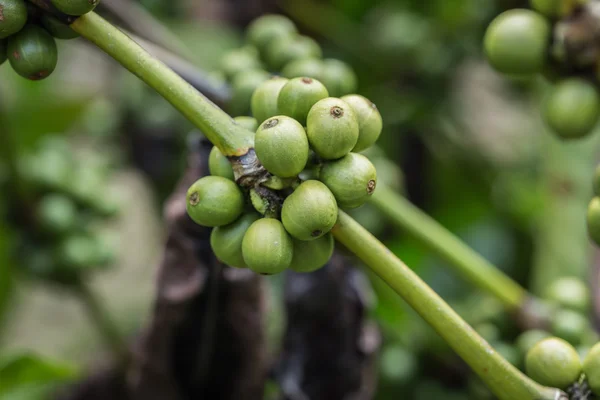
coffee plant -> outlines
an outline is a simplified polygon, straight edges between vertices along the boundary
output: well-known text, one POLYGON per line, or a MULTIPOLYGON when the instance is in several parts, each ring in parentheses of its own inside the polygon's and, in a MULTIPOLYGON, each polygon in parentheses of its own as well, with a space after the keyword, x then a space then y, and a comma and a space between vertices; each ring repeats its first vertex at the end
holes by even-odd
MULTIPOLYGON (((102 112, 81 125, 88 131, 111 131, 101 140, 109 151, 125 141, 113 132, 121 125, 130 144, 118 161, 101 151, 81 150, 81 144, 60 133, 44 135, 22 149, 13 123, 0 111, 3 157, 0 166, 1 202, 12 258, 19 261, 19 276, 71 291, 82 303, 112 352, 109 371, 83 379, 56 398, 158 399, 171 398, 302 399, 389 398, 408 393, 415 399, 579 400, 600 398, 600 337, 597 330, 598 275, 588 280, 589 259, 582 275, 567 265, 529 292, 520 273, 497 266, 405 197, 414 191, 414 178, 397 165, 395 128, 438 131, 439 137, 420 140, 445 155, 460 148, 435 125, 456 126, 447 116, 455 74, 448 67, 480 49, 491 66, 517 94, 545 90, 539 105, 541 120, 561 150, 582 141, 591 147, 600 112, 598 34, 600 2, 593 0, 535 0, 487 6, 471 1, 400 2, 404 5, 341 2, 335 7, 306 0, 302 8, 290 1, 281 6, 288 15, 267 11, 246 21, 243 41, 220 57, 209 74, 192 63, 179 41, 166 50, 175 35, 134 2, 84 0, 0 0, 0 64, 9 63, 13 79, 46 80, 59 69, 59 40, 84 38, 139 79, 119 81, 122 112, 108 99, 102 112), (107 188, 116 166, 123 167, 127 160, 147 174, 164 207, 167 230, 152 319, 134 347, 128 346, 91 284, 94 274, 116 263, 116 232, 102 228, 123 214, 107 188), (403 259, 414 261, 404 247, 396 248, 389 232, 397 228, 472 286, 461 287, 462 296, 443 301, 443 284, 433 290, 403 259), (287 318, 281 343, 265 341, 263 322, 265 281, 282 292, 287 318), (360 46, 353 28, 341 36, 334 26, 365 27, 370 45, 360 46), (399 295, 421 318, 413 318, 395 302, 399 295), (332 51, 309 34, 311 29, 336 45, 332 51), (387 317, 373 299, 372 286, 379 302, 390 304, 387 317), (127 33, 114 25, 113 19, 132 25, 127 33), (398 330, 399 314, 410 321, 398 330), (184 173, 178 164, 187 155, 184 173), (268 358, 267 349, 280 355, 268 358)), ((56 391, 55 383, 78 379, 69 368, 30 356, 0 358, 0 394, 9 399, 41 399, 56 391)), ((588 203, 586 225, 582 211, 575 218, 595 244, 600 245, 600 166, 587 182, 590 192, 579 189, 565 177, 551 175, 551 197, 574 194, 588 203)), ((504 200, 525 192, 535 202, 535 189, 527 178, 524 190, 504 185, 504 200)), ((543 220, 533 207, 519 217, 544 228, 543 220)), ((588 242, 555 222, 556 243, 570 236, 588 242)), ((167 12, 175 16, 182 11, 173 3, 167 12)))

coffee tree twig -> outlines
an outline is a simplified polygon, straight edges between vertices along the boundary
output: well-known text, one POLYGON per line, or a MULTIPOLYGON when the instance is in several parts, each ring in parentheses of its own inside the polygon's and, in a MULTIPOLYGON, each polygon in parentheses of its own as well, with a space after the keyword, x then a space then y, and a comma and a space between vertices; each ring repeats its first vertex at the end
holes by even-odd
MULTIPOLYGON (((387 248, 344 212, 340 212, 338 223, 332 232, 337 240, 344 245, 370 267, 415 309, 453 348, 471 367, 500 399, 523 400, 555 400, 565 398, 560 390, 541 386, 527 377, 511 365, 486 342, 416 275, 387 248)), ((232 158, 253 155, 253 135, 239 126, 229 116, 162 63, 154 58, 118 29, 93 12, 81 17, 70 25, 73 29, 96 45, 153 88, 205 133, 206 137, 226 155, 232 158)))

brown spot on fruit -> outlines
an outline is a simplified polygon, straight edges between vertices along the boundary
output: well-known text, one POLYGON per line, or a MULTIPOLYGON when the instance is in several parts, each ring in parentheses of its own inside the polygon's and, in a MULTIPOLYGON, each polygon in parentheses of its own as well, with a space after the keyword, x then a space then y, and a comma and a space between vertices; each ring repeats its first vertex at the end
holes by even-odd
POLYGON ((340 118, 344 115, 344 111, 341 107, 337 106, 335 106, 330 109, 330 113, 333 117, 334 118, 340 118))
POLYGON ((17 60, 21 59, 20 58, 20 54, 16 51, 14 51, 13 54, 13 58, 15 58, 17 60))
POLYGON ((316 230, 311 233, 312 238, 313 237, 318 237, 322 235, 322 231, 320 230, 316 230))
POLYGON ((193 192, 195 193, 192 193, 189 200, 191 205, 194 206, 198 204, 200 200, 198 192, 193 192))
POLYGON ((376 181, 374 180, 370 180, 368 183, 367 188, 367 192, 368 194, 372 194, 375 191, 376 187, 376 181))
POLYGON ((263 128, 266 129, 272 128, 278 125, 279 121, 277 118, 267 120, 263 125, 263 128))
POLYGON ((29 76, 29 79, 34 80, 40 80, 45 78, 49 76, 50 75, 50 71, 46 70, 41 70, 29 76))
POLYGON ((313 79, 306 77, 304 79, 303 77, 301 81, 306 84, 311 84, 313 81, 313 79))

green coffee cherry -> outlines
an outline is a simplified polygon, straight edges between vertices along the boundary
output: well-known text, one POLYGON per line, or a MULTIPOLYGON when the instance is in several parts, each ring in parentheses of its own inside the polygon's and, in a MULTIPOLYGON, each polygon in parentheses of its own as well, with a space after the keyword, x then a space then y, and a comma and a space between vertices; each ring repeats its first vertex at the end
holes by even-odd
POLYGON ((593 84, 581 78, 571 78, 558 83, 552 90, 545 102, 543 110, 544 121, 558 136, 564 139, 577 139, 588 135, 594 128, 598 120, 600 113, 600 96, 597 90, 593 84))
POLYGON ((246 232, 251 225, 260 218, 260 215, 253 213, 243 215, 234 222, 228 225, 216 227, 212 230, 210 239, 211 247, 217 258, 222 262, 232 267, 242 268, 246 267, 242 253, 242 242, 246 232))
POLYGON ((282 88, 288 81, 288 79, 276 76, 275 76, 259 85, 252 95, 251 102, 251 111, 253 116, 260 124, 269 118, 280 114, 278 111, 277 102, 279 94, 282 88))
POLYGON ((211 151, 209 157, 209 170, 211 175, 223 177, 233 181, 235 180, 232 165, 229 161, 226 156, 224 156, 218 148, 214 146, 211 151))
POLYGON ((8 58, 13 69, 20 75, 31 80, 40 80, 46 78, 53 72, 56 67, 58 59, 57 48, 54 38, 42 28, 36 25, 27 25, 19 32, 8 39, 8 58))
POLYGON ((286 36, 278 38, 272 42, 266 50, 265 58, 270 68, 275 71, 279 71, 287 64, 294 60, 310 58, 321 58, 322 51, 318 43, 313 39, 309 37, 300 35, 286 36))
POLYGON ((355 147, 351 150, 354 152, 360 152, 367 149, 376 143, 381 133, 383 125, 382 118, 375 104, 364 97, 359 95, 350 95, 340 98, 351 106, 357 118, 359 126, 359 137, 355 147))
POLYGON ((320 100, 328 97, 328 91, 322 83, 314 79, 306 77, 298 77, 290 80, 284 85, 279 94, 277 104, 280 113, 295 119, 304 126, 307 120, 307 116, 311 108, 320 100))
POLYGON ((77 210, 76 206, 72 200, 64 195, 54 194, 50 194, 43 197, 39 203, 37 209, 37 217, 40 224, 47 232, 59 234, 65 233, 74 227, 77 222, 77 210))
POLYGON ((600 195, 600 165, 598 165, 595 170, 593 181, 593 186, 594 192, 596 196, 600 195))
POLYGON ((5 40, 0 40, 0 67, 7 59, 7 41, 5 40))
POLYGON ((307 137, 304 128, 297 121, 292 118, 284 116, 278 116, 268 119, 260 126, 255 135, 255 149, 257 157, 266 169, 271 173, 283 178, 295 177, 303 170, 307 163, 309 152, 309 146, 307 137))
POLYGON ((222 177, 214 176, 207 176, 198 180, 188 189, 186 197, 186 205, 187 211, 192 220, 198 224, 203 226, 212 227, 220 226, 229 224, 235 221, 242 213, 244 205, 244 200, 242 192, 236 184, 230 180, 222 177))
POLYGON ((549 338, 541 341, 531 348, 526 356, 525 365, 527 373, 534 380, 543 385, 565 389, 572 384, 577 381, 582 371, 581 361, 577 352, 570 344, 563 340, 558 338, 549 338))
POLYGON ((256 50, 250 47, 243 47, 245 48, 235 49, 225 54, 221 60, 220 66, 227 79, 232 80, 237 75, 246 71, 262 69, 262 65, 258 57, 256 50))
POLYGON ((230 110, 232 114, 239 115, 248 114, 250 111, 250 104, 252 96, 257 87, 270 78, 270 76, 266 71, 260 70, 250 70, 239 73, 235 76, 232 82, 232 97, 230 103, 230 110))
POLYGON ((590 328, 589 322, 586 317, 579 313, 571 310, 562 309, 556 312, 552 317, 551 326, 550 330, 553 335, 566 341, 575 346, 581 344, 584 335, 590 328))
POLYGON ((66 238, 60 243, 57 249, 57 258, 62 265, 66 268, 80 270, 89 268, 97 265, 99 257, 99 251, 98 244, 92 237, 85 235, 79 235, 66 238))
POLYGON ((584 313, 589 310, 590 296, 588 288, 584 282, 574 277, 566 277, 555 280, 547 289, 545 293, 545 298, 554 303, 560 306, 584 313))
POLYGON ((598 343, 592 347, 587 354, 583 362, 583 373, 585 374, 587 382, 590 388, 596 395, 600 395, 600 343, 598 343))
POLYGON ((320 180, 325 183, 334 195, 340 208, 349 209, 359 207, 367 202, 376 189, 377 179, 376 169, 366 156, 355 153, 350 153, 340 159, 326 163, 321 167, 320 180))
POLYGON ((293 36, 297 33, 297 29, 293 22, 285 16, 268 14, 254 20, 249 26, 247 32, 248 41, 256 47, 263 55, 274 40, 282 37, 293 36))
POLYGON ((528 330, 518 336, 515 342, 516 346, 523 356, 527 354, 531 348, 541 341, 550 337, 551 337, 551 334, 545 331, 541 330, 528 330))
POLYGON ((486 54, 491 65, 500 72, 507 74, 532 74, 541 72, 545 65, 551 37, 551 28, 549 23, 544 17, 533 11, 524 9, 512 9, 497 16, 488 27, 484 39, 484 45, 486 54))
POLYGON ((92 11, 99 4, 100 0, 51 0, 52 4, 60 11, 66 14, 71 15, 77 16, 86 14, 92 11))
POLYGON ((3 17, 0 21, 0 39, 6 38, 19 32, 26 24, 28 15, 27 8, 25 0, 0 0, 0 8, 3 17))
POLYGON ((242 253, 245 264, 253 271, 262 274, 274 274, 282 272, 290 266, 293 256, 293 243, 291 238, 284 228, 280 221, 272 218, 264 218, 256 221, 248 228, 242 242, 242 253))
POLYGON ((588 234, 593 241, 598 245, 600 245, 600 197, 594 197, 589 204, 587 212, 587 226, 588 234))
POLYGON ((258 126, 258 122, 255 118, 247 116, 239 116, 234 118, 234 121, 239 125, 253 132, 257 130, 258 126))
POLYGON ((311 108, 307 118, 307 133, 310 144, 313 150, 322 158, 328 160, 340 158, 347 154, 356 146, 359 135, 359 125, 355 113, 349 104, 340 99, 334 98, 326 98, 318 102, 311 108))
POLYGON ((333 236, 331 234, 327 234, 315 240, 307 241, 293 239, 294 249, 294 255, 291 263, 290 268, 296 272, 312 272, 324 266, 330 259, 333 254, 335 243, 333 236))
POLYGON ((333 59, 324 59, 321 74, 321 82, 327 87, 330 97, 339 97, 353 93, 356 91, 358 84, 358 79, 352 68, 347 64, 339 60, 333 59))
POLYGON ((557 18, 566 16, 572 12, 574 7, 580 3, 580 0, 530 0, 531 8, 547 17, 552 18, 557 18))
POLYGON ((298 59, 290 62, 282 69, 281 74, 285 77, 289 79, 300 77, 307 77, 319 80, 321 80, 321 75, 323 68, 323 61, 319 59, 315 58, 309 58, 305 59, 298 59))
POLYGON ((326 234, 332 229, 336 222, 338 213, 338 207, 334 196, 328 188, 322 183, 318 181, 311 180, 301 183, 291 195, 287 197, 283 204, 281 212, 281 217, 284 227, 294 238, 307 241, 316 239, 326 234))
POLYGON ((65 39, 63 40, 73 39, 79 37, 79 34, 76 32, 68 25, 63 23, 56 18, 50 15, 51 14, 44 13, 41 18, 41 22, 44 28, 54 37, 58 39, 65 39))

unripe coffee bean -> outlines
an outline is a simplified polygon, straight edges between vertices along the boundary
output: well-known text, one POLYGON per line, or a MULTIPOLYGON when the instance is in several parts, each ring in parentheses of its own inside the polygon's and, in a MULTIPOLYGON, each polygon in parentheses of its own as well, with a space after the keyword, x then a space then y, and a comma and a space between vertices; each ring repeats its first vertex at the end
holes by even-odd
POLYGON ((210 239, 211 247, 217 258, 222 262, 232 267, 244 268, 246 265, 243 258, 242 249, 242 244, 244 236, 251 225, 260 218, 260 215, 255 213, 249 213, 243 215, 234 222, 228 225, 216 227, 212 230, 210 239))
POLYGON ((328 188, 322 183, 318 181, 311 180, 301 183, 292 194, 287 197, 283 204, 281 212, 281 218, 286 230, 296 239, 305 240, 314 240, 328 233, 336 223, 338 214, 338 207, 334 196, 328 188))
POLYGON ((100 0, 51 0, 52 4, 60 11, 66 14, 76 16, 83 15, 92 11, 99 4, 100 0))
POLYGON ((248 41, 254 45, 263 55, 272 42, 282 37, 293 36, 297 35, 297 29, 294 23, 288 18, 282 15, 268 14, 255 19, 249 26, 247 32, 248 41))
POLYGON ((76 225, 77 221, 77 208, 74 202, 69 197, 58 194, 48 194, 42 198, 38 205, 37 212, 38 223, 49 233, 60 234, 66 233, 76 225))
POLYGON ((223 177, 234 181, 234 174, 232 166, 227 157, 223 155, 219 149, 214 145, 209 156, 209 170, 211 175, 223 177))
POLYGON ((575 311, 564 309, 562 309, 553 314, 551 324, 550 330, 553 335, 566 341, 575 346, 580 345, 585 334, 591 328, 588 319, 583 315, 575 311))
POLYGON ((232 94, 231 100, 229 105, 231 114, 235 115, 235 116, 248 114, 250 111, 250 104, 253 93, 259 85, 270 78, 270 74, 263 70, 250 70, 239 73, 233 78, 231 86, 232 94))
POLYGON ((271 173, 283 178, 295 177, 303 170, 307 163, 309 152, 309 146, 307 137, 304 128, 297 121, 292 118, 284 116, 277 116, 268 119, 260 126, 255 135, 255 149, 257 157, 266 169, 271 173))
POLYGON ((351 150, 354 152, 360 152, 367 149, 376 143, 382 131, 383 123, 382 118, 375 104, 364 97, 359 95, 350 95, 342 97, 342 100, 351 106, 356 115, 359 126, 359 137, 355 147, 351 150))
POLYGON ((272 116, 280 115, 277 104, 279 94, 284 85, 288 82, 288 79, 276 76, 275 76, 259 85, 252 95, 251 102, 251 110, 252 114, 260 124, 272 116))
POLYGON ((284 85, 279 94, 277 104, 280 113, 295 119, 304 126, 307 120, 307 116, 311 108, 320 100, 328 97, 328 91, 322 83, 314 79, 306 77, 298 77, 290 80, 284 85))
POLYGON ((280 221, 272 218, 263 218, 254 222, 248 229, 243 239, 242 246, 243 259, 247 266, 252 270, 261 274, 274 274, 282 272, 290 266, 293 256, 293 244, 292 239, 286 231, 280 221))
POLYGON ((2 10, 2 19, 0 19, 0 39, 6 38, 19 32, 26 24, 28 16, 27 8, 25 0, 0 0, 0 10, 2 10))
POLYGON ((337 201, 339 207, 347 209, 356 208, 367 202, 376 189, 377 179, 377 174, 374 166, 365 156, 355 153, 350 153, 338 160, 327 162, 322 166, 320 174, 320 180, 327 185, 334 195, 337 201))
POLYGON ((594 197, 589 204, 587 212, 587 226, 588 234, 593 241, 598 245, 600 245, 600 197, 594 197))
POLYGON ((56 67, 58 59, 57 47, 54 38, 42 28, 36 25, 27 25, 20 31, 8 39, 8 58, 13 69, 20 75, 31 80, 39 80, 44 79, 50 75, 56 67))
POLYGON ((598 343, 592 347, 587 354, 583 362, 583 373, 585 374, 587 382, 594 394, 600 395, 600 343, 598 343))
POLYGON ((512 9, 497 16, 488 27, 484 39, 485 52, 491 65, 500 72, 507 74, 531 74, 541 72, 545 65, 551 38, 551 29, 550 24, 544 17, 532 10, 520 9, 512 9))
POLYGON ((314 58, 321 58, 322 51, 318 43, 313 39, 309 37, 300 35, 286 36, 278 38, 271 42, 266 50, 265 58, 269 67, 274 71, 280 71, 284 66, 292 61, 299 59, 314 58))
POLYGON ((307 135, 312 149, 322 158, 328 160, 340 158, 349 153, 356 145, 359 135, 359 125, 355 114, 351 106, 347 103, 340 99, 334 98, 327 98, 317 102, 309 111, 307 119, 307 135))
POLYGON ((578 354, 574 347, 562 339, 556 338, 548 338, 539 342, 530 349, 526 357, 525 363, 527 374, 533 379, 540 384, 561 389, 565 389, 578 380, 582 370, 581 362, 578 354))
POLYGON ((583 313, 585 313, 589 310, 590 298, 589 290, 585 283, 574 277, 563 277, 552 282, 545 292, 545 298, 554 303, 560 306, 583 313))
POLYGON ((239 74, 246 71, 257 70, 261 70, 263 67, 259 59, 257 50, 249 46, 232 50, 225 54, 221 60, 220 66, 227 79, 232 80, 239 74))
POLYGON ((244 200, 242 192, 236 184, 230 180, 219 176, 206 176, 195 182, 188 190, 186 198, 186 206, 189 216, 198 224, 203 226, 212 227, 226 225, 232 223, 242 214, 244 205, 244 200))
POLYGON ((313 58, 309 58, 305 59, 298 59, 290 62, 282 69, 281 74, 285 77, 289 79, 300 77, 307 77, 315 79, 321 81, 321 76, 323 68, 323 62, 321 59, 313 58))
POLYGON ((43 26, 52 36, 56 38, 65 40, 72 39, 79 37, 79 34, 73 30, 70 26, 61 22, 61 21, 54 17, 49 14, 44 13, 41 18, 41 22, 43 26))
POLYGON ((347 95, 356 91, 358 84, 358 80, 356 75, 350 66, 342 61, 334 59, 324 59, 321 74, 321 81, 327 88, 331 97, 339 97, 347 95))
POLYGON ((312 272, 324 266, 330 259, 333 254, 335 243, 333 236, 331 234, 327 234, 315 240, 307 241, 293 239, 294 249, 294 255, 291 263, 290 268, 296 272, 312 272))

